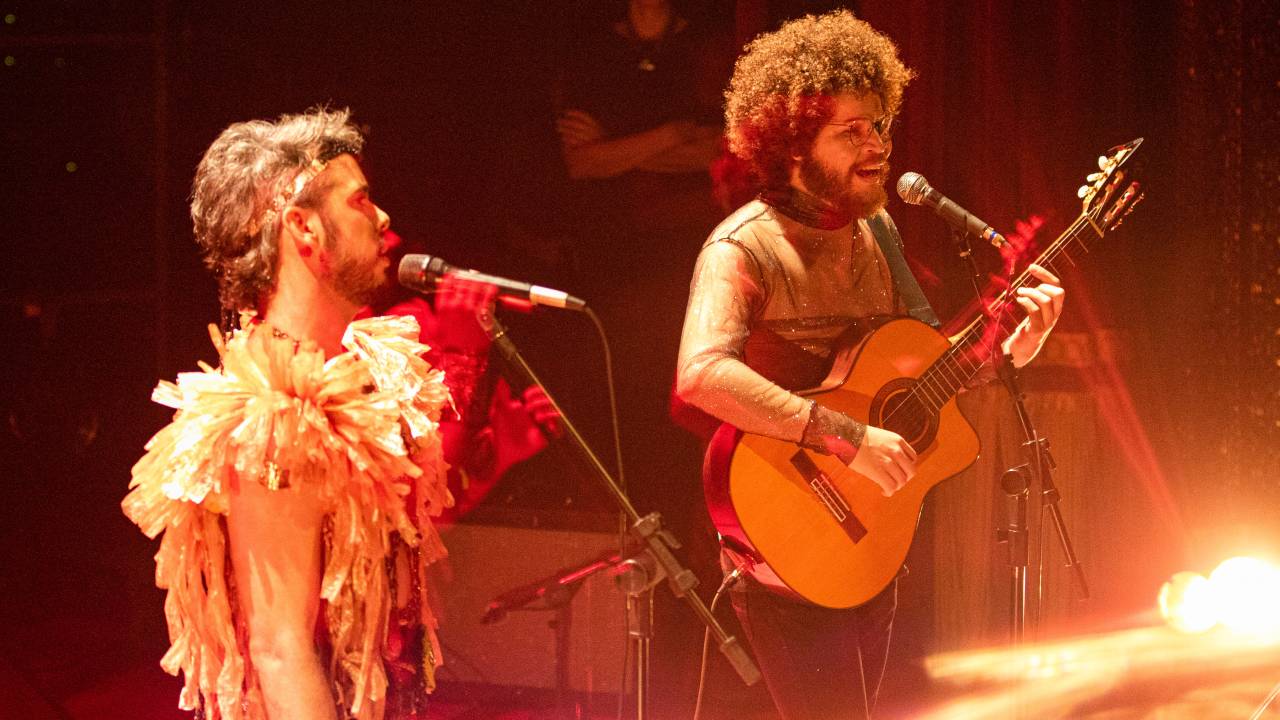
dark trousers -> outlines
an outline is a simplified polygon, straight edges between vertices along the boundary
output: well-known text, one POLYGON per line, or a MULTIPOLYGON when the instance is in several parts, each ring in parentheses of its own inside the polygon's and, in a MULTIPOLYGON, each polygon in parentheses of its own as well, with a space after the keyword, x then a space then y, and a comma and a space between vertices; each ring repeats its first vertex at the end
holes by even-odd
POLYGON ((885 667, 897 601, 897 579, 868 603, 849 609, 830 609, 790 599, 769 591, 748 576, 730 593, 733 604, 776 706, 784 720, 844 720, 869 718, 874 708, 885 667))

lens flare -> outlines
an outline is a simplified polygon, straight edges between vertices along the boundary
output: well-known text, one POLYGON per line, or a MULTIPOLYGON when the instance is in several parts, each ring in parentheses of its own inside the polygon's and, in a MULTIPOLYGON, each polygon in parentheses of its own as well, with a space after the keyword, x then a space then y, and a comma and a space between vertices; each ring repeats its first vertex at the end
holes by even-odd
POLYGON ((1218 624, 1218 614, 1209 580, 1197 572, 1180 572, 1162 586, 1158 600, 1161 615, 1170 626, 1180 631, 1188 633, 1203 633, 1218 624))
POLYGON ((1265 637, 1280 634, 1280 569, 1259 559, 1247 557, 1234 557, 1223 562, 1210 574, 1209 583, 1213 587, 1217 602, 1220 622, 1229 630, 1238 634, 1265 637))
POLYGON ((1232 633, 1260 638, 1280 637, 1280 569, 1260 559, 1248 557, 1234 557, 1222 562, 1207 578, 1195 572, 1180 572, 1162 587, 1158 598, 1161 615, 1171 627, 1186 633, 1202 633, 1220 625, 1232 633))

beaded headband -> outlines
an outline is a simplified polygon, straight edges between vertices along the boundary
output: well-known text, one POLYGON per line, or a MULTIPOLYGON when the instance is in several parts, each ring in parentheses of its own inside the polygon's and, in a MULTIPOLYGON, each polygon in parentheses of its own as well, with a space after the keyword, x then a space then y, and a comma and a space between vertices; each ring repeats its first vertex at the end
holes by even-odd
POLYGON ((285 189, 278 194, 260 216, 251 222, 245 231, 250 236, 254 236, 269 222, 273 220, 272 215, 278 216, 285 209, 300 195, 310 181, 323 172, 329 161, 316 158, 301 169, 285 189))

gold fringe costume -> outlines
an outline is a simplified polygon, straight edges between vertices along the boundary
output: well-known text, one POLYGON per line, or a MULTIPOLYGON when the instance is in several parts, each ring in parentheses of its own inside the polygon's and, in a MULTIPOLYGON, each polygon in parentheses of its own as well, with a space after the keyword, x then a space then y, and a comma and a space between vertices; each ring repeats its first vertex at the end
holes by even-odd
POLYGON ((180 708, 201 711, 211 720, 258 720, 264 717, 261 693, 250 663, 243 618, 238 617, 224 522, 232 483, 256 481, 277 492, 290 485, 316 488, 325 510, 322 596, 330 656, 329 672, 340 709, 355 720, 382 720, 389 681, 385 665, 402 659, 386 657, 390 621, 406 624, 405 608, 394 608, 394 553, 408 553, 419 597, 413 622, 426 629, 418 664, 428 691, 440 660, 435 618, 422 592, 426 566, 446 554, 431 518, 454 501, 446 488, 439 419, 450 398, 441 373, 423 361, 417 320, 409 317, 377 317, 352 322, 342 340, 347 351, 328 360, 313 342, 298 343, 263 323, 249 323, 224 342, 211 327, 222 365, 180 374, 176 383, 162 381, 153 392, 154 401, 176 409, 173 421, 154 436, 132 471, 131 490, 121 504, 125 513, 150 539, 164 533, 156 559, 156 585, 167 590, 165 609, 171 644, 160 665, 171 674, 184 673, 180 708))

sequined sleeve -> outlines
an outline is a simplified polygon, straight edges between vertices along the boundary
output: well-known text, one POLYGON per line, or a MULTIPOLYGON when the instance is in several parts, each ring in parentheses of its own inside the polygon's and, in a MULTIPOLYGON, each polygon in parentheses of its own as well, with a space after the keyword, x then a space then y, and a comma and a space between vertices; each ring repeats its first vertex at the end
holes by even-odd
POLYGON ((768 292, 760 266, 747 250, 730 239, 707 244, 700 255, 695 268, 680 346, 677 379, 679 396, 685 401, 745 431, 797 442, 801 440, 809 417, 811 402, 784 389, 749 367, 744 361, 744 351, 753 313, 761 307, 768 292))

